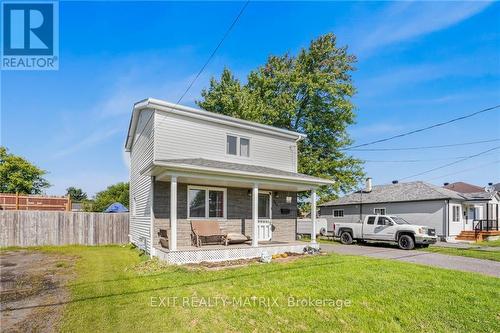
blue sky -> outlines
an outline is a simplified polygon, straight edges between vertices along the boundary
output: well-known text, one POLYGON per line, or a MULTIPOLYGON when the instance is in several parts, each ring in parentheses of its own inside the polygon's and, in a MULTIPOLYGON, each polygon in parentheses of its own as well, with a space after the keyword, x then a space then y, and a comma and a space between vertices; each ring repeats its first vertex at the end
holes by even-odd
MULTIPOLYGON (((176 101, 208 57, 242 6, 242 2, 66 2, 60 2, 60 69, 52 72, 1 72, 1 143, 14 153, 24 156, 49 172, 47 177, 53 185, 46 193, 63 195, 67 186, 77 186, 92 194, 115 182, 128 180, 128 166, 123 147, 133 102, 148 97, 176 101)), ((225 65, 243 79, 248 71, 264 63, 270 54, 295 53, 320 34, 335 32, 340 45, 346 45, 359 59, 354 77, 358 92, 354 100, 357 107, 357 124, 348 129, 357 144, 386 137, 479 110, 500 103, 500 4, 484 2, 276 2, 251 2, 238 23, 205 71, 184 99, 183 104, 192 105, 211 76, 219 75, 225 65)), ((377 184, 386 183, 454 161, 457 157, 471 155, 500 145, 497 141, 477 145, 418 151, 372 152, 354 152, 355 156, 366 160, 365 169, 377 184), (424 160, 420 162, 374 162, 389 160, 424 160)), ((500 138, 500 111, 496 110, 452 125, 372 146, 376 148, 448 144, 500 138)), ((500 149, 465 162, 414 178, 440 184, 445 181, 464 181, 481 185, 500 181, 500 149)))

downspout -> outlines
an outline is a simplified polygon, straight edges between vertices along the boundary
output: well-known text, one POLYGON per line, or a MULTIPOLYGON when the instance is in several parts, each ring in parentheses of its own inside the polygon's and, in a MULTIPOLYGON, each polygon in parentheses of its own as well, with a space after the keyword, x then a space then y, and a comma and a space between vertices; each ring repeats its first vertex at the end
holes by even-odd
POLYGON ((150 199, 150 248, 149 250, 150 258, 154 258, 153 257, 156 253, 153 245, 154 241, 154 225, 155 221, 154 208, 154 192, 155 180, 155 176, 151 176, 151 180, 150 199))
POLYGON ((446 217, 445 221, 444 230, 445 240, 448 236, 449 238, 449 201, 448 199, 445 201, 446 205, 446 217))

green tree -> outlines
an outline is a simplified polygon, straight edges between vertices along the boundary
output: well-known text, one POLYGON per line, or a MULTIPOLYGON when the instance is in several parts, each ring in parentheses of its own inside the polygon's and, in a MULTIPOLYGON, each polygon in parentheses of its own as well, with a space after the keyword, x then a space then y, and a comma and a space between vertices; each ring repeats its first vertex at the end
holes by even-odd
POLYGON ((0 192, 5 193, 17 193, 15 192, 26 194, 41 194, 44 189, 50 187, 49 182, 43 177, 47 172, 32 164, 25 159, 8 152, 7 147, 0 146, 0 192))
POLYGON ((347 132, 347 127, 355 122, 355 107, 351 99, 356 92, 351 75, 355 68, 356 57, 347 52, 347 47, 337 47, 336 37, 330 33, 313 40, 307 49, 302 49, 296 57, 289 54, 281 56, 270 56, 264 65, 250 72, 244 85, 236 79, 229 69, 224 69, 219 81, 212 77, 209 87, 201 92, 202 100, 196 101, 199 106, 210 111, 291 130, 306 134, 307 138, 299 142, 298 152, 299 158, 298 172, 336 180, 334 185, 322 187, 318 193, 323 201, 335 198, 339 192, 351 191, 363 177, 362 162, 346 154, 341 148, 351 145, 352 141, 347 132))
POLYGON ((98 192, 93 200, 87 200, 83 202, 83 209, 86 211, 102 212, 111 204, 117 202, 121 203, 128 208, 129 206, 129 183, 122 182, 109 186, 104 191, 98 192))
POLYGON ((66 189, 66 195, 69 195, 72 201, 75 202, 81 202, 87 199, 87 194, 80 188, 72 187, 70 187, 66 189))

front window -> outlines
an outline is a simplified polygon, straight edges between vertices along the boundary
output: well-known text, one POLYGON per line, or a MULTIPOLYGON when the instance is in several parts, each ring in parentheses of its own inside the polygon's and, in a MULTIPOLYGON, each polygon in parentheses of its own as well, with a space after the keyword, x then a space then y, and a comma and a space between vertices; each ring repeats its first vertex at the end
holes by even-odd
POLYGON ((455 222, 460 222, 460 206, 456 205, 453 205, 452 208, 452 221, 455 222))
POLYGON ((231 155, 245 157, 250 157, 250 139, 242 137, 235 135, 230 135, 229 133, 226 137, 226 154, 231 155))
POLYGON ((238 138, 235 136, 228 135, 227 138, 227 154, 232 155, 237 155, 237 142, 238 138))
POLYGON ((225 218, 226 202, 226 189, 220 188, 210 188, 206 187, 188 186, 188 218, 225 218))
POLYGON ((340 209, 342 210, 338 210, 336 209, 334 210, 333 211, 333 216, 336 217, 344 217, 344 210, 340 209))
POLYGON ((240 156, 249 157, 249 151, 250 143, 249 139, 244 138, 240 138, 240 156))

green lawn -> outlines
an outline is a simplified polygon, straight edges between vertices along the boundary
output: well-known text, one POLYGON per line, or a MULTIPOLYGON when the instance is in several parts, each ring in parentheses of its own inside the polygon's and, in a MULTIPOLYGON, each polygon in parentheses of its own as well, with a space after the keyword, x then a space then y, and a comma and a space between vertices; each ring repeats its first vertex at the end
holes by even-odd
POLYGON ((202 268, 190 269, 183 267, 152 264, 139 255, 137 251, 126 247, 74 247, 43 248, 44 251, 56 252, 79 257, 74 268, 77 277, 69 284, 72 297, 64 312, 62 330, 68 332, 198 331, 215 332, 262 332, 273 331, 288 332, 331 331, 354 332, 419 332, 423 331, 500 332, 500 279, 468 273, 432 268, 405 263, 350 256, 331 255, 302 258, 288 263, 254 264, 249 266, 215 271, 202 268), (242 306, 221 305, 196 307, 194 303, 184 307, 179 303, 174 306, 151 306, 151 301, 159 305, 159 297, 194 297, 194 300, 243 298, 252 296, 276 299, 278 306, 261 306, 249 304, 242 306), (343 309, 332 305, 288 307, 287 303, 290 296, 296 299, 343 300, 343 309))

